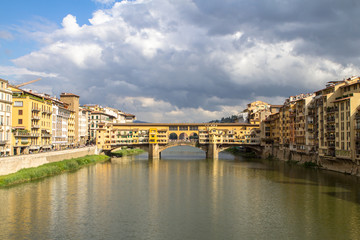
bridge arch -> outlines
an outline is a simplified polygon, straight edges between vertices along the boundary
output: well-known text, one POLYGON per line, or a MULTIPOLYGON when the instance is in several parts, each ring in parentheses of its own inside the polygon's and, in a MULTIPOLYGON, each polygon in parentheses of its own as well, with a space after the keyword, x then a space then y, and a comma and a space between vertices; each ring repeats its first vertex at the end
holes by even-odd
POLYGON ((176 133, 172 133, 169 135, 169 139, 172 140, 178 140, 178 135, 176 133))
POLYGON ((198 140, 199 137, 197 133, 194 132, 190 134, 189 139, 192 140, 198 140))
POLYGON ((178 146, 190 146, 196 148, 197 148, 206 152, 207 150, 206 146, 201 146, 195 141, 175 141, 173 142, 166 144, 168 145, 159 146, 159 147, 158 151, 161 152, 167 149, 178 146))
POLYGON ((188 134, 184 132, 180 134, 178 139, 181 140, 188 140, 189 138, 188 134))

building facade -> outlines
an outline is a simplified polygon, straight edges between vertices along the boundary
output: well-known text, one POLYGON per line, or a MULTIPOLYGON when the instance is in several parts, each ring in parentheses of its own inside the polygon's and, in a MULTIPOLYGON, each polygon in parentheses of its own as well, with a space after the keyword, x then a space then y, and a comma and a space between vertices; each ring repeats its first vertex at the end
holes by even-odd
POLYGON ((18 88, 11 86, 11 89, 13 93, 12 99, 13 103, 12 126, 13 126, 13 150, 16 155, 24 153, 32 153, 51 149, 52 139, 51 140, 52 126, 52 102, 44 97, 29 91, 22 90, 18 88))
POLYGON ((10 88, 9 89, 8 81, 1 79, 0 80, 0 156, 7 156, 12 155, 12 99, 12 92, 10 88))

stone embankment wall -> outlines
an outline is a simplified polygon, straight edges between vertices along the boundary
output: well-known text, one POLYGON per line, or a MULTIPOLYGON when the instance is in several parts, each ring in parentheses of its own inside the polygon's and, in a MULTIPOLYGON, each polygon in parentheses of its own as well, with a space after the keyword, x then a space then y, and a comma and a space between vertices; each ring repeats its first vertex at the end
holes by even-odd
POLYGON ((48 163, 60 161, 67 159, 75 158, 84 156, 89 155, 100 154, 96 146, 91 146, 93 147, 88 147, 58 151, 49 152, 34 154, 23 155, 7 157, 0 158, 0 175, 5 175, 16 172, 21 169, 35 167, 48 163))
POLYGON ((322 169, 339 172, 347 174, 355 175, 360 177, 360 167, 359 163, 353 162, 352 160, 342 159, 335 159, 319 157, 318 155, 314 153, 310 154, 300 153, 293 151, 287 148, 283 149, 279 149, 276 145, 272 147, 267 147, 263 149, 262 156, 264 158, 268 158, 266 157, 271 156, 277 159, 283 161, 296 161, 302 164, 306 162, 311 162, 316 164, 322 169))

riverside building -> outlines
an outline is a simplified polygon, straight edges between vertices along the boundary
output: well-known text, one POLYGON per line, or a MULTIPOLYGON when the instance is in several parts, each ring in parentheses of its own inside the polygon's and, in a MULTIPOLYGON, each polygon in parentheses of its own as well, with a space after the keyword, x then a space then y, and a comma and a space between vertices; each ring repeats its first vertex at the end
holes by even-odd
POLYGON ((262 134, 261 143, 265 148, 273 147, 307 155, 316 154, 319 158, 331 161, 348 161, 360 165, 360 77, 353 77, 340 81, 332 81, 327 84, 325 88, 317 91, 313 94, 303 94, 288 98, 281 108, 279 113, 271 114, 261 125, 262 134))
POLYGON ((13 103, 12 125, 13 129, 13 150, 15 155, 37 152, 43 150, 47 150, 51 148, 52 116, 52 101, 31 91, 27 91, 11 86, 10 87, 13 93, 12 99, 13 103))
POLYGON ((9 87, 8 81, 1 79, 0 80, 0 156, 5 156, 12 155, 12 151, 11 147, 12 143, 12 123, 11 119, 12 115, 12 92, 10 88, 9 87))
POLYGON ((82 107, 79 107, 79 126, 78 130, 79 138, 79 144, 82 145, 86 144, 88 141, 88 135, 89 131, 88 130, 89 126, 88 121, 88 117, 90 112, 89 110, 82 107))
POLYGON ((68 105, 65 103, 59 100, 54 98, 55 99, 52 99, 53 106, 52 123, 52 142, 53 148, 57 149, 58 150, 66 148, 68 145, 68 133, 69 119, 71 114, 71 110, 68 109, 68 105))
POLYGON ((74 146, 80 145, 79 144, 80 140, 79 131, 79 96, 75 94, 71 93, 61 93, 60 96, 60 100, 63 102, 68 104, 69 108, 70 112, 71 111, 68 124, 68 141, 69 145, 74 146))

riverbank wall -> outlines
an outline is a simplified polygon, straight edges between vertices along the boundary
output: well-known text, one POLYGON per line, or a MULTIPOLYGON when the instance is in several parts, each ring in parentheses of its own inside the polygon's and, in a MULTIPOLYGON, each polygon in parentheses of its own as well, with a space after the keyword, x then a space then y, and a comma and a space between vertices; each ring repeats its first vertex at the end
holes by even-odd
POLYGON ((0 158, 0 175, 5 175, 17 172, 21 169, 26 168, 38 167, 39 166, 48 163, 61 161, 67 159, 75 158, 84 156, 89 155, 100 154, 96 146, 87 147, 74 149, 41 153, 6 157, 0 158))
POLYGON ((350 159, 340 159, 328 157, 324 157, 320 156, 316 153, 304 153, 290 150, 289 148, 283 148, 281 149, 277 146, 270 147, 264 147, 262 154, 262 158, 268 158, 270 157, 278 160, 285 161, 292 161, 297 162, 301 164, 312 163, 317 165, 321 169, 333 171, 356 176, 360 177, 360 166, 358 162, 355 162, 350 159))

